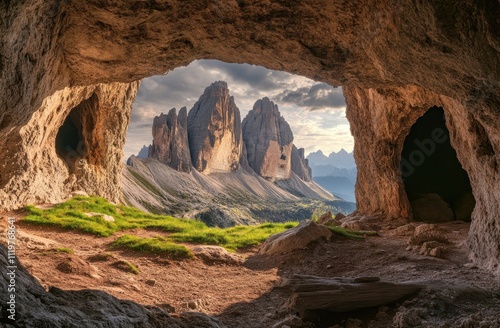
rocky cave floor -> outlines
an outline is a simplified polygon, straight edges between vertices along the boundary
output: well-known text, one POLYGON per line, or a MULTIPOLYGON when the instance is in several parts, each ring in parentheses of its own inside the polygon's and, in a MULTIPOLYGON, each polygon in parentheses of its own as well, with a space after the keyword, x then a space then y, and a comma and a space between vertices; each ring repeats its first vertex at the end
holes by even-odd
MULTIPOLYGON (((154 255, 141 254, 113 249, 108 244, 122 233, 105 238, 54 228, 36 226, 17 221, 18 236, 17 258, 44 287, 55 286, 66 290, 99 289, 121 299, 128 299, 140 304, 157 306, 165 309, 174 316, 184 311, 199 311, 215 317, 228 327, 316 327, 291 316, 286 304, 288 298, 272 288, 282 279, 295 273, 328 277, 347 277, 376 276, 389 282, 426 281, 436 287, 422 291, 414 297, 392 305, 343 314, 329 314, 317 327, 500 327, 500 279, 472 265, 467 259, 465 241, 469 227, 468 223, 456 222, 436 225, 448 242, 442 246, 440 257, 420 255, 418 250, 408 250, 408 236, 389 230, 381 230, 378 236, 356 239, 335 235, 331 240, 314 242, 307 247, 289 254, 270 256, 257 255, 257 247, 239 253, 246 259, 242 265, 208 264, 199 259, 176 261, 154 255), (114 264, 118 260, 126 260, 139 268, 139 274, 124 272, 114 264), (114 256, 96 261, 96 255, 105 253, 114 256), (73 254, 54 250, 62 247, 73 249, 73 254)), ((162 231, 136 230, 132 233, 139 236, 163 235, 162 231)), ((1 228, 5 228, 6 222, 4 218, 1 228)))

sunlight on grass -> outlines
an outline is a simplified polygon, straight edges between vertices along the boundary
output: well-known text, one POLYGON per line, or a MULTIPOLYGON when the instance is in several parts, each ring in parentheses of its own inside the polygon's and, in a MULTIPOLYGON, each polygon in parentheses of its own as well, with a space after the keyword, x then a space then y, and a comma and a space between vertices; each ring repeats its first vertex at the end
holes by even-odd
POLYGON ((170 216, 155 215, 143 212, 132 207, 110 204, 105 199, 97 197, 75 197, 68 201, 57 205, 50 209, 44 210, 39 209, 33 206, 26 206, 25 209, 27 215, 23 220, 30 223, 45 225, 59 226, 68 229, 81 231, 104 237, 112 235, 116 231, 138 228, 157 228, 171 232, 179 232, 191 229, 201 229, 206 228, 205 224, 199 221, 175 218, 170 216), (109 222, 98 216, 89 217, 84 213, 95 212, 109 215, 114 218, 114 222, 109 222))
POLYGON ((159 252, 169 252, 182 254, 182 245, 177 245, 173 242, 181 242, 197 244, 216 245, 222 246, 229 250, 234 251, 240 248, 255 246, 266 240, 271 234, 275 234, 296 226, 299 222, 277 223, 265 223, 254 226, 237 226, 229 228, 218 228, 208 227, 201 221, 177 218, 170 216, 149 214, 128 206, 110 204, 105 199, 97 197, 86 197, 80 196, 45 210, 30 206, 24 207, 27 214, 23 221, 34 224, 56 226, 67 229, 80 231, 104 237, 111 236, 114 232, 139 228, 156 228, 172 234, 167 237, 161 237, 140 239, 129 235, 122 236, 116 240, 114 244, 138 251, 159 252), (90 212, 106 214, 114 217, 114 222, 109 222, 99 215, 90 217, 85 214, 90 212))
POLYGON ((193 230, 175 233, 170 236, 171 239, 178 242, 186 242, 199 244, 216 245, 222 246, 229 250, 234 251, 240 248, 255 246, 266 240, 270 235, 275 234, 296 226, 298 222, 291 222, 287 223, 266 223, 254 226, 237 226, 223 229, 217 228, 208 228, 201 230, 193 230))
POLYGON ((373 235, 377 235, 377 233, 373 231, 360 231, 348 230, 339 226, 326 226, 334 233, 339 234, 344 236, 347 237, 355 239, 362 239, 367 237, 365 236, 373 235))
POLYGON ((175 259, 181 259, 192 258, 193 256, 190 250, 185 247, 184 245, 180 245, 173 243, 166 238, 161 237, 147 238, 140 238, 135 236, 129 235, 123 235, 113 242, 113 246, 118 247, 125 248, 141 252, 157 253, 161 253, 175 259))

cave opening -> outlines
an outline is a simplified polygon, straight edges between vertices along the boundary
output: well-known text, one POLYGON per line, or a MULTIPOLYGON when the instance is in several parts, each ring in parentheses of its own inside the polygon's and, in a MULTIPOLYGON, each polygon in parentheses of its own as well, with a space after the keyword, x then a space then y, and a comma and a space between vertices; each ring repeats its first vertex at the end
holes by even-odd
POLYGON ((57 132, 55 144, 56 152, 60 158, 64 160, 68 167, 69 173, 74 173, 75 170, 79 162, 84 158, 88 156, 86 140, 88 140, 94 131, 95 121, 93 111, 98 103, 97 95, 93 94, 91 97, 85 100, 71 110, 57 132))
POLYGON ((421 117, 415 122, 404 142, 401 160, 401 170, 406 192, 412 208, 414 220, 431 223, 451 221, 455 220, 470 221, 475 202, 468 174, 462 167, 457 157, 456 151, 451 145, 449 132, 447 128, 443 109, 439 107, 432 107, 421 117))

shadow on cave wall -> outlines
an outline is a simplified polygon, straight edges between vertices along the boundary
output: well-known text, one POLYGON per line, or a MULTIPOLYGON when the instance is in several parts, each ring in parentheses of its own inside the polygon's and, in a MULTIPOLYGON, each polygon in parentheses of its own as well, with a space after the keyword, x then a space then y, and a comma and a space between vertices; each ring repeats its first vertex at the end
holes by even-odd
POLYGON ((408 198, 411 203, 414 219, 419 221, 430 222, 440 222, 456 220, 470 221, 475 202, 467 172, 463 169, 450 142, 449 132, 446 126, 444 112, 441 107, 432 107, 420 118, 414 124, 405 140, 402 153, 401 170, 408 198))

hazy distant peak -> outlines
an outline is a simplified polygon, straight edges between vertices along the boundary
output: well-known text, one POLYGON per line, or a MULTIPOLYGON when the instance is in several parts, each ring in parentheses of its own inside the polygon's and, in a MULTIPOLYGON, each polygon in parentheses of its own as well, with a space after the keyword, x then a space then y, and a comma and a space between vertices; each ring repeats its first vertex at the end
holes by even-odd
POLYGON ((310 153, 307 157, 310 165, 313 170, 314 175, 314 167, 323 166, 330 166, 336 168, 352 168, 356 167, 354 159, 353 154, 348 152, 343 148, 337 152, 333 152, 328 155, 328 157, 324 155, 324 153, 320 150, 310 153))

